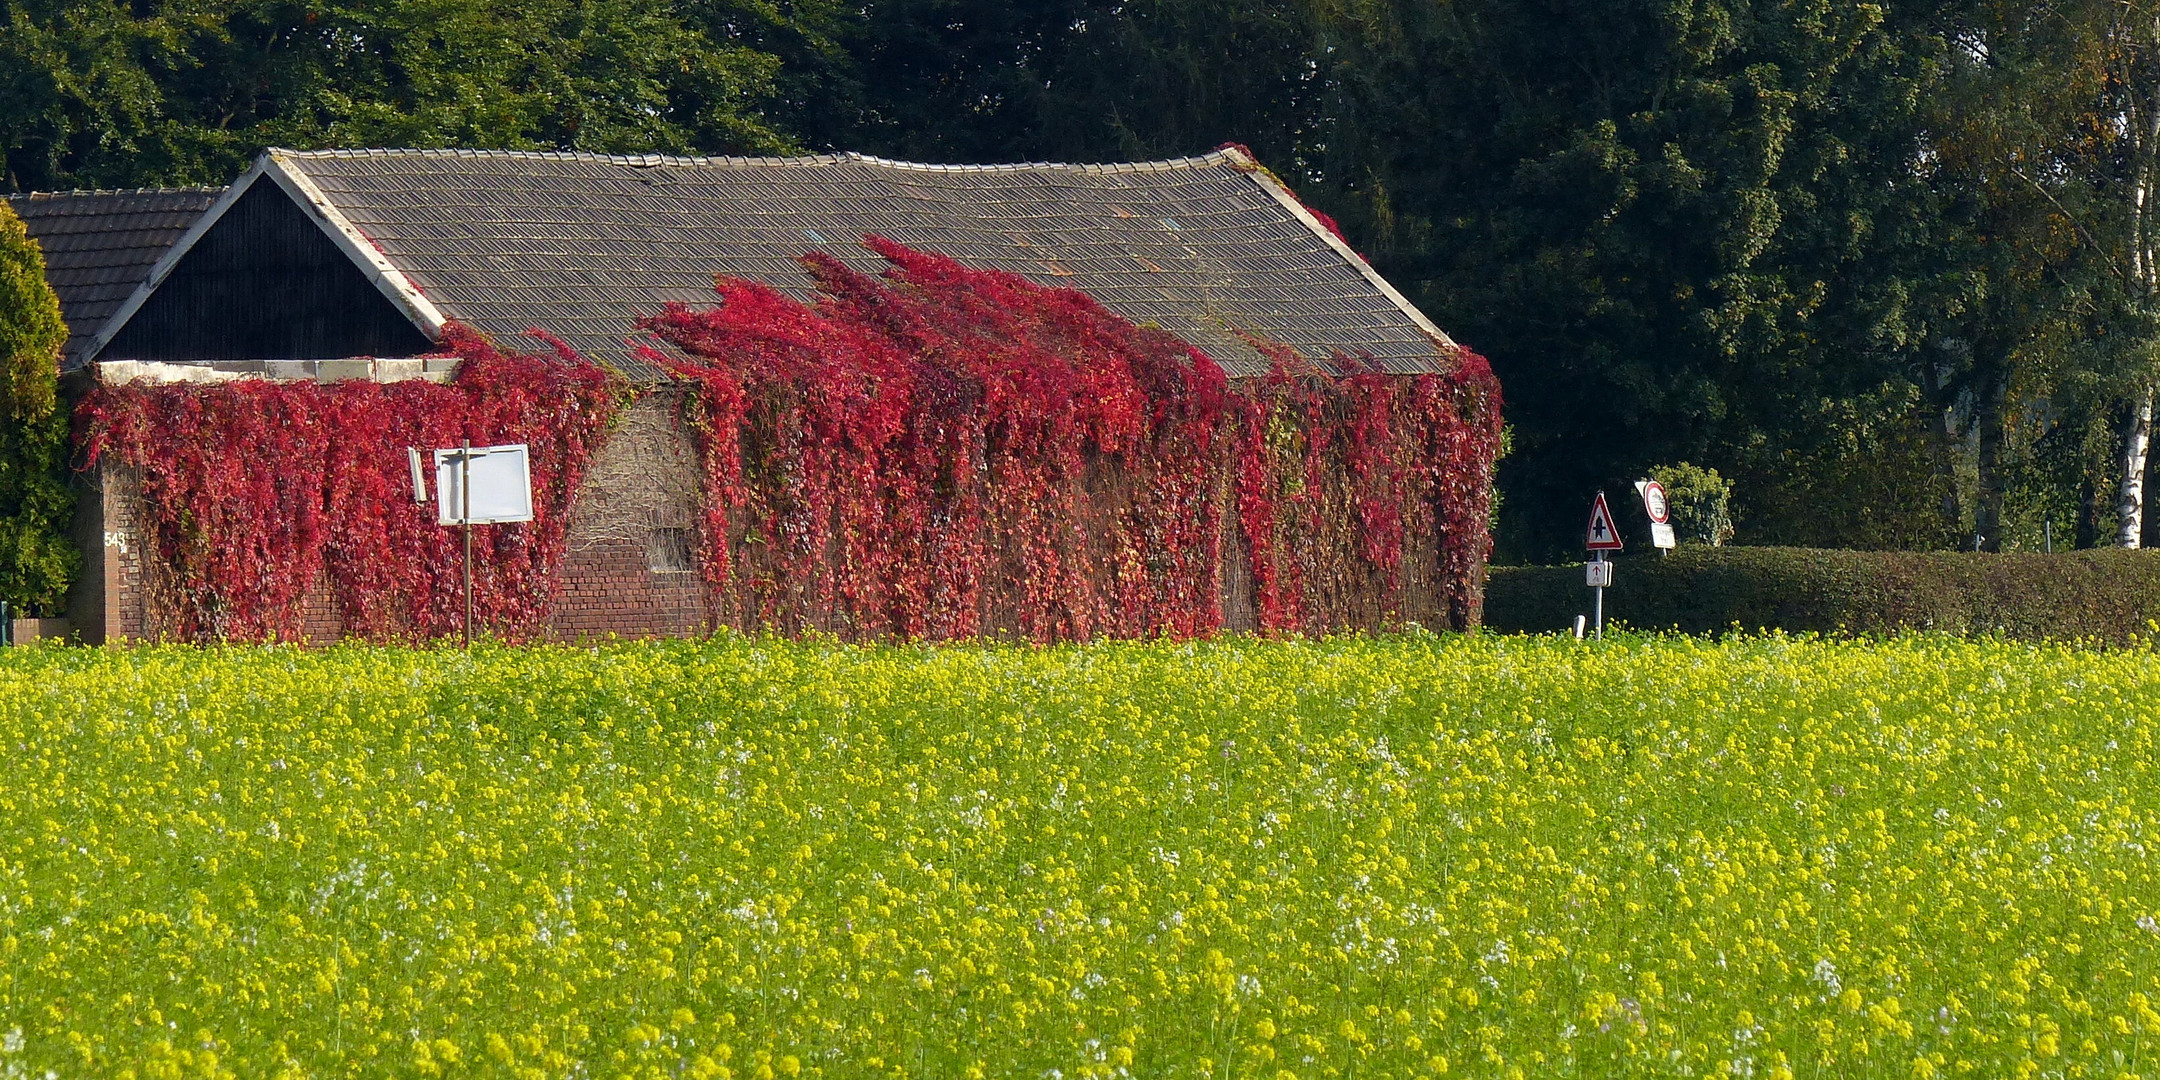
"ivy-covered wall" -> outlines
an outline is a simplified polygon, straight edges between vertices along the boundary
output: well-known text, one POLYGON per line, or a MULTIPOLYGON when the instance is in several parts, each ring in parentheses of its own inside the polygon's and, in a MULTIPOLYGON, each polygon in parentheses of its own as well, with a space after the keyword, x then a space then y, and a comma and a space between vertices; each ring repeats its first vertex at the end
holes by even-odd
POLYGON ((1317 633, 1417 621, 1462 627, 1477 624, 1499 427, 1499 389, 1482 357, 1458 351, 1450 374, 1383 376, 1349 356, 1330 357, 1333 372, 1262 338, 1252 343, 1273 361, 1272 375, 1233 387, 1212 358, 1167 333, 1130 324, 1078 291, 1052 289, 869 236, 888 271, 868 277, 821 253, 803 258, 819 298, 806 304, 758 282, 722 278, 717 308, 672 307, 648 326, 676 351, 649 355, 696 383, 705 468, 702 541, 716 619, 729 625, 821 630, 849 637, 949 638, 988 634, 1043 641, 1103 636, 1196 635, 1226 628, 1317 633))
POLYGON ((716 627, 923 640, 992 636, 1041 641, 1245 630, 1313 633, 1414 623, 1463 627, 1478 623, 1499 418, 1498 388, 1481 358, 1460 352, 1449 374, 1385 376, 1341 355, 1325 367, 1259 338, 1274 373, 1233 386, 1213 359, 1171 335, 1122 320, 1090 299, 870 238, 890 268, 877 278, 816 254, 803 260, 820 298, 807 304, 758 283, 722 278, 716 308, 670 307, 647 326, 666 347, 647 354, 680 377, 635 402, 622 382, 579 357, 510 354, 464 330, 450 335, 461 364, 452 383, 281 383, 264 380, 100 387, 80 407, 85 452, 119 488, 105 497, 142 567, 106 610, 138 605, 111 632, 192 639, 428 638, 457 632, 458 548, 410 496, 403 448, 516 441, 534 444, 537 518, 530 526, 486 527, 477 587, 483 629, 516 638, 689 633, 716 627))
POLYGON ((516 638, 543 634, 556 588, 571 497, 628 391, 618 378, 564 350, 553 356, 509 352, 463 328, 451 327, 445 343, 460 362, 451 382, 350 380, 326 384, 253 378, 214 383, 128 384, 95 388, 76 409, 86 463, 126 490, 106 492, 107 505, 124 506, 132 537, 107 528, 106 558, 119 557, 115 543, 139 547, 141 597, 105 597, 107 611, 139 605, 142 636, 195 641, 305 639, 312 600, 325 590, 342 633, 375 640, 412 640, 457 634, 462 623, 462 551, 435 522, 436 506, 413 501, 406 449, 523 441, 532 447, 535 520, 479 529, 474 575, 476 617, 496 633, 516 638))

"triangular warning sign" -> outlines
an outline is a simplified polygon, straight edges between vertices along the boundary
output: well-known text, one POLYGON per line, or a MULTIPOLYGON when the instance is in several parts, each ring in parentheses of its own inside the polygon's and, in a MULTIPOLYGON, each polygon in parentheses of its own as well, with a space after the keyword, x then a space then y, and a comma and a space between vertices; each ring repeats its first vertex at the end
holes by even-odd
POLYGON ((1619 551, 1623 546, 1612 517, 1604 493, 1600 491, 1594 501, 1588 525, 1586 539, 1586 549, 1592 551, 1619 551))

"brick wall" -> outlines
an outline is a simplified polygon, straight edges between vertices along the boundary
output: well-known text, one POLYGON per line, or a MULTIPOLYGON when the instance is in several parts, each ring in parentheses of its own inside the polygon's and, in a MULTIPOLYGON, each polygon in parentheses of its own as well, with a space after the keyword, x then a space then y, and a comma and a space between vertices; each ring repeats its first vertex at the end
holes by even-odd
MULTIPOLYGON (((695 570, 653 568, 655 533, 692 528, 698 488, 695 453, 682 419, 680 395, 663 391, 647 395, 630 408, 591 466, 575 501, 550 632, 562 640, 696 635, 708 626, 706 591, 695 570)), ((153 640, 171 636, 171 619, 163 616, 155 568, 146 560, 140 508, 140 478, 133 469, 108 463, 82 477, 76 535, 86 565, 70 602, 70 622, 89 643, 153 640)), ((305 641, 319 644, 337 641, 345 634, 344 620, 324 579, 303 598, 302 625, 305 641)))
POLYGON ((613 540, 569 553, 551 627, 555 636, 566 641, 616 636, 625 638, 695 636, 707 627, 706 591, 700 574, 693 572, 656 572, 650 568, 646 544, 613 540))
POLYGON ((77 477, 78 499, 74 533, 85 562, 69 596, 69 621, 87 644, 154 638, 148 626, 147 589, 138 506, 139 479, 134 470, 108 464, 77 477))
POLYGON ((662 541, 694 535, 701 474, 684 411, 687 401, 682 391, 665 388, 646 394, 624 411, 607 443, 593 460, 573 506, 562 578, 551 629, 558 638, 689 636, 704 632, 709 624, 707 592, 686 548, 671 549, 662 541))

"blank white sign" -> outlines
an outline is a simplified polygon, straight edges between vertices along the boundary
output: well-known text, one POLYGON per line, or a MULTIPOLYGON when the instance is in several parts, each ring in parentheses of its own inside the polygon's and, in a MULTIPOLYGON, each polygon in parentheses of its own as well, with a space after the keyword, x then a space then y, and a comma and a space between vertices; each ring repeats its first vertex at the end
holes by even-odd
POLYGON ((461 479, 466 471, 460 459, 466 451, 451 449, 434 450, 439 525, 523 522, 533 519, 528 449, 524 443, 498 446, 472 448, 470 464, 471 491, 470 518, 463 516, 466 505, 461 479))

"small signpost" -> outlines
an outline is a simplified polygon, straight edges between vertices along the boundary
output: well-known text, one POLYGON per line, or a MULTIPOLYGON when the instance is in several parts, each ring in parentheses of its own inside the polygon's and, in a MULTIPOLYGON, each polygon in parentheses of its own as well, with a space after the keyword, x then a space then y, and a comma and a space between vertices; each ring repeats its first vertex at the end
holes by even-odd
MULTIPOLYGON (((521 522, 533 520, 528 446, 523 443, 473 448, 468 440, 458 448, 433 450, 435 489, 438 499, 438 524, 462 526, 464 546, 464 643, 470 647, 473 615, 472 584, 472 525, 521 522)), ((428 499, 419 449, 407 448, 416 504, 428 499)))
POLYGON ((1594 638, 1602 640, 1603 591, 1613 583, 1613 565, 1605 559, 1607 553, 1621 550, 1623 545, 1614 523, 1604 492, 1599 491, 1594 500, 1586 532, 1586 549, 1592 553, 1592 560, 1586 564, 1586 583, 1595 591, 1594 638))
POLYGON ((1653 545, 1663 554, 1667 553, 1677 545, 1674 530, 1669 521, 1669 506, 1663 486, 1656 480, 1647 479, 1636 482, 1635 486, 1643 501, 1646 513, 1650 522, 1653 545))

